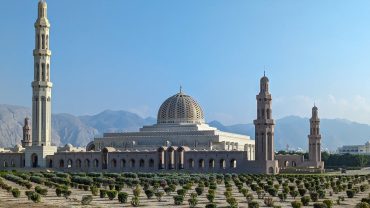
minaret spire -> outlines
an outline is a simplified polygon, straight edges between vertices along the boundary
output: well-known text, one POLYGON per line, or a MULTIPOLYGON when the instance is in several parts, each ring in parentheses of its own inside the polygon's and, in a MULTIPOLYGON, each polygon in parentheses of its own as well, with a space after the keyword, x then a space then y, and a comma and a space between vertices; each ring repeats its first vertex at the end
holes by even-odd
POLYGON ((309 143, 309 161, 317 165, 314 166, 320 165, 321 161, 321 143, 320 124, 320 120, 318 116, 318 109, 315 104, 312 110, 312 116, 310 120, 310 135, 308 135, 309 143))
POLYGON ((51 94, 52 84, 50 80, 50 60, 51 52, 49 48, 49 34, 50 24, 47 15, 47 5, 44 0, 40 0, 38 4, 38 17, 34 25, 35 27, 35 48, 33 52, 34 60, 34 80, 32 83, 33 92, 32 125, 32 144, 35 146, 47 146, 51 145, 51 94))

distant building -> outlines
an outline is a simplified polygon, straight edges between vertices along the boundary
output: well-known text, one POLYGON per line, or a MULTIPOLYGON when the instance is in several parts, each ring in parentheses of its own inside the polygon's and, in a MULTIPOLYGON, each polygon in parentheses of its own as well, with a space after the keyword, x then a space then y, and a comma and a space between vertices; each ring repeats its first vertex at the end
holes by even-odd
POLYGON ((348 154, 346 153, 353 154, 370 154, 370 142, 367 142, 363 145, 346 145, 338 148, 337 152, 340 154, 348 154))

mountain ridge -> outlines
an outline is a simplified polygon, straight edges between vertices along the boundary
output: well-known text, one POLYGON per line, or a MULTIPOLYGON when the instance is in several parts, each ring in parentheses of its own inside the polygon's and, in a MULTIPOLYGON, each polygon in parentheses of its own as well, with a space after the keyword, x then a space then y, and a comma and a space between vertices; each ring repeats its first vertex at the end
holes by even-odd
MULTIPOLYGON (((75 146, 84 146, 94 138, 108 132, 115 132, 138 131, 142 126, 154 124, 157 120, 151 117, 143 118, 136 114, 128 111, 120 110, 116 111, 110 110, 105 110, 97 114, 93 115, 76 116, 66 113, 52 114, 52 132, 53 144, 60 146, 69 143, 75 146)), ((367 140, 370 134, 370 125, 351 121, 344 119, 321 119, 322 146, 331 150, 335 150, 338 146, 354 144, 364 144, 367 140)), ((307 149, 309 129, 309 118, 304 118, 294 115, 281 118, 276 120, 275 135, 275 148, 278 150, 285 149, 287 144, 294 149, 300 148, 307 149)), ((20 143, 22 136, 22 128, 25 117, 31 117, 31 112, 29 108, 15 105, 0 104, 0 147, 10 147, 20 143)), ((240 134, 249 135, 254 139, 254 125, 251 123, 244 124, 224 125, 218 121, 211 121, 208 124, 221 130, 240 134)))

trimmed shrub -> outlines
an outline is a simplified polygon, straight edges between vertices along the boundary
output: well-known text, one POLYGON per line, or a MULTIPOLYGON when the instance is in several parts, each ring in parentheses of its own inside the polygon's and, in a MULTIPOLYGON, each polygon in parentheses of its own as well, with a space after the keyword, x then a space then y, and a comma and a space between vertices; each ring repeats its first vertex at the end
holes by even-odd
POLYGON ((268 207, 273 207, 274 205, 274 199, 271 197, 268 197, 264 198, 264 204, 268 207))
POLYGON ((196 187, 195 190, 198 196, 202 195, 204 191, 204 188, 202 187, 196 187))
POLYGON ((65 190, 63 191, 63 195, 67 200, 69 198, 72 193, 70 190, 65 190))
POLYGON ((353 190, 347 190, 346 193, 348 198, 353 198, 355 194, 353 190))
POLYGON ((83 195, 82 197, 81 204, 84 205, 88 205, 92 202, 93 198, 93 196, 91 195, 83 195))
POLYGON ((30 194, 30 198, 34 203, 38 203, 41 202, 41 197, 38 193, 34 192, 32 192, 31 196, 30 194))
POLYGON ((139 186, 135 186, 137 187, 133 190, 133 194, 135 197, 139 197, 141 193, 141 190, 139 186))
POLYGON ((256 201, 252 201, 248 203, 248 208, 259 208, 259 203, 256 201))
POLYGON ((198 203, 197 194, 192 193, 190 198, 188 199, 189 207, 192 208, 196 207, 196 206, 198 203))
POLYGON ((63 191, 62 189, 58 187, 57 189, 56 187, 56 194, 59 198, 60 196, 61 198, 63 191))
POLYGON ((128 194, 125 192, 122 192, 118 193, 118 201, 121 203, 127 203, 128 199, 128 194))
POLYGON ((107 195, 107 190, 101 189, 100 192, 100 198, 105 198, 107 195))
POLYGON ((326 208, 332 208, 334 204, 332 200, 327 199, 322 202, 328 207, 326 208))
POLYGON ((318 200, 318 193, 314 192, 311 192, 310 195, 310 197, 313 202, 317 202, 318 200))
POLYGON ((98 188, 95 186, 91 186, 90 189, 93 196, 98 196, 99 192, 99 188, 98 188))
POLYGON ((162 200, 162 198, 164 194, 164 192, 161 192, 159 191, 155 193, 155 195, 158 201, 161 202, 162 200))
POLYGON ((137 207, 140 205, 140 201, 138 196, 134 196, 133 198, 132 196, 131 204, 132 206, 137 207))
POLYGON ((234 197, 230 197, 226 199, 227 203, 229 204, 229 208, 238 208, 238 202, 237 201, 234 197))
POLYGON ((213 202, 215 198, 215 194, 207 194, 206 196, 209 202, 213 203, 213 202))
POLYGON ((182 195, 175 195, 177 196, 173 196, 175 206, 176 205, 182 205, 184 200, 184 196, 182 195))
POLYGON ((302 188, 299 188, 298 190, 299 194, 303 197, 307 192, 307 190, 302 188))
POLYGON ((292 207, 295 208, 301 208, 302 207, 302 203, 298 201, 295 201, 291 202, 292 207))
POLYGON ((115 198, 116 198, 117 194, 117 191, 115 190, 110 190, 106 192, 109 199, 112 200, 115 198))
POLYGON ((146 195, 148 199, 151 199, 154 195, 154 191, 151 189, 147 189, 145 192, 146 195))
POLYGON ((48 191, 47 189, 44 189, 39 186, 36 186, 35 188, 35 192, 44 196, 46 196, 48 191))
POLYGON ((313 208, 327 208, 327 205, 323 203, 314 203, 313 206, 313 208))
POLYGON ((13 197, 18 198, 20 197, 20 190, 18 188, 14 188, 13 187, 12 192, 13 197))
POLYGON ((187 191, 184 189, 179 189, 178 191, 177 189, 177 194, 183 196, 185 196, 187 191))
POLYGON ((214 203, 209 203, 204 207, 207 208, 217 208, 217 205, 214 203))
POLYGON ((304 206, 308 206, 310 201, 311 201, 311 198, 308 196, 303 196, 302 198, 301 196, 301 201, 303 205, 304 206))
POLYGON ((359 202, 361 203, 356 204, 355 208, 370 208, 370 205, 368 203, 364 202, 359 202))

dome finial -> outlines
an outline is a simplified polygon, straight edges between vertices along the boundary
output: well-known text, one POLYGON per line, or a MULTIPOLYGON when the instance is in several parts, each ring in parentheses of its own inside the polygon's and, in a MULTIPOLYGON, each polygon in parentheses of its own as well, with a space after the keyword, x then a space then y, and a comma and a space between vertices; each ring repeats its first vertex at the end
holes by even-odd
POLYGON ((180 85, 180 93, 182 93, 182 85, 180 85))

